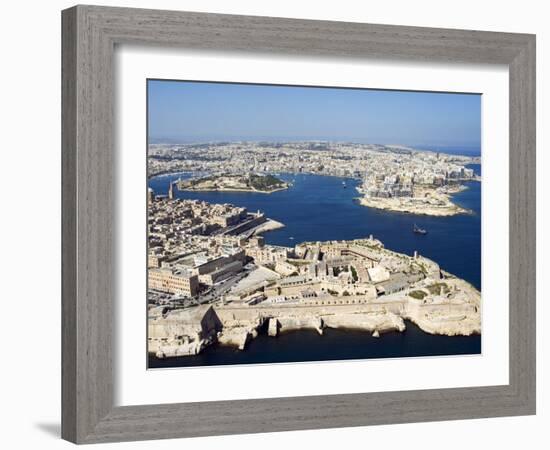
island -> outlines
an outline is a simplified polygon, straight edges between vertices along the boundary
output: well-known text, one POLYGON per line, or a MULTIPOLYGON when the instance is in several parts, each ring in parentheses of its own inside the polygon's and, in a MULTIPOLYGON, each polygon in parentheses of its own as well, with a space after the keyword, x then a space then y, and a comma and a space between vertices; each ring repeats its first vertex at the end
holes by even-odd
POLYGON ((410 194, 405 196, 380 195, 378 191, 373 195, 372 191, 368 191, 358 188, 359 192, 365 195, 357 200, 363 206, 390 211, 420 215, 438 216, 442 217, 460 214, 470 214, 473 212, 454 203, 451 200, 452 195, 467 189, 466 186, 459 184, 455 184, 438 187, 417 185, 410 188, 410 194))
POLYGON ((245 351, 249 342, 263 332, 273 337, 290 330, 313 329, 322 335, 326 328, 359 329, 383 339, 382 333, 404 331, 409 320, 428 333, 452 336, 481 334, 481 293, 469 283, 441 269, 437 263, 415 252, 409 255, 388 250, 381 241, 372 236, 353 240, 297 243, 293 248, 266 244, 260 227, 268 220, 262 212, 250 213, 243 207, 155 195, 150 190, 148 229, 149 242, 148 265, 148 352, 158 358, 167 358, 197 355, 209 346, 226 344, 245 351))
POLYGON ((228 174, 214 175, 184 180, 178 180, 177 185, 178 190, 183 191, 225 191, 248 192, 271 193, 287 189, 290 185, 270 174, 261 174, 249 173, 247 174, 228 174))
POLYGON ((458 160, 453 157, 443 156, 439 153, 425 152, 416 152, 411 151, 404 156, 385 158, 376 158, 366 171, 362 183, 357 189, 362 196, 358 201, 361 205, 373 208, 403 213, 436 216, 449 216, 471 213, 471 211, 453 203, 451 199, 452 195, 466 189, 464 182, 482 180, 473 170, 462 163, 468 160, 458 160))

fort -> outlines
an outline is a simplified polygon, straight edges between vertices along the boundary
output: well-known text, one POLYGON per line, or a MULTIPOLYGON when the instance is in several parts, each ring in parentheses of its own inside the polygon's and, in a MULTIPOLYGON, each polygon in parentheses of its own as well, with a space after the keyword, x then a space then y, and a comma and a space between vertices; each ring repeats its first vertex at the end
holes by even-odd
POLYGON ((271 193, 286 189, 290 186, 283 181, 270 174, 254 174, 250 173, 245 175, 241 174, 229 174, 213 175, 200 178, 193 178, 186 180, 180 180, 176 183, 179 191, 225 191, 248 192, 271 193))
POLYGON ((245 350, 248 343, 262 331, 275 338, 281 332, 303 329, 313 329, 322 335, 325 328, 341 328, 362 330, 378 337, 389 331, 403 332, 406 328, 406 321, 411 320, 427 333, 446 335, 468 335, 481 333, 481 300, 479 291, 466 282, 440 270, 436 263, 417 254, 409 256, 386 250, 381 242, 371 238, 362 240, 301 243, 292 252, 292 258, 281 256, 281 261, 298 270, 290 276, 278 273, 284 265, 267 264, 256 269, 246 278, 238 283, 221 299, 200 305, 173 309, 161 306, 149 309, 148 351, 159 358, 196 355, 209 345, 229 345, 245 350))
MULTIPOLYGON (((453 184, 438 186, 434 184, 430 185, 416 185, 408 190, 406 195, 401 194, 402 191, 398 191, 397 195, 391 191, 378 190, 372 189, 369 190, 364 186, 357 189, 363 196, 359 198, 359 204, 372 208, 410 214, 436 216, 440 217, 471 213, 472 212, 452 202, 451 196, 466 189, 466 186, 455 181, 453 184)), ((476 181, 479 179, 473 175, 469 178, 459 179, 462 181, 476 181)))

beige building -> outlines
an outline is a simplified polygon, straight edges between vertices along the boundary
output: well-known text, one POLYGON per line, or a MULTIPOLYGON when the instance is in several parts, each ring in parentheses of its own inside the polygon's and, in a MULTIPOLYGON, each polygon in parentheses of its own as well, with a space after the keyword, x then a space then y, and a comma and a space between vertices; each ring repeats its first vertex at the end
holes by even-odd
POLYGON ((233 274, 235 274, 241 271, 243 266, 241 261, 237 260, 220 267, 213 271, 206 274, 202 274, 198 276, 201 283, 208 285, 212 285, 221 280, 233 274))
POLYGON ((263 264, 276 263, 280 261, 285 261, 288 257, 288 249, 284 247, 268 246, 263 247, 249 247, 245 248, 247 256, 248 256, 254 259, 257 264, 263 264))
POLYGON ((173 294, 177 294, 189 296, 195 296, 198 292, 199 283, 197 276, 182 270, 175 270, 168 268, 163 268, 161 269, 149 269, 148 276, 149 289, 152 289, 173 294))
POLYGON ((275 272, 276 272, 283 276, 289 276, 293 274, 297 274, 298 270, 295 266, 283 260, 281 260, 276 263, 275 268, 275 272))
POLYGON ((166 259, 166 255, 159 254, 149 253, 148 258, 148 267, 151 268, 156 268, 160 267, 162 262, 166 259))

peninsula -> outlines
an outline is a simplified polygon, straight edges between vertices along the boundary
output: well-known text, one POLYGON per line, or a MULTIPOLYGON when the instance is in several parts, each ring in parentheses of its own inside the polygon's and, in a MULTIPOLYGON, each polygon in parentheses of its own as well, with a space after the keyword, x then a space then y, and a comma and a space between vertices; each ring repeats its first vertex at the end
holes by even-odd
POLYGON ((472 212, 455 204, 451 199, 452 194, 457 193, 467 188, 462 182, 480 180, 473 170, 439 153, 429 153, 421 152, 411 154, 405 157, 377 159, 365 173, 362 184, 356 189, 363 195, 359 200, 360 204, 368 207, 404 213, 435 216, 450 216, 472 212))
POLYGON ((441 216, 439 217, 471 213, 471 211, 461 207, 452 202, 451 195, 467 189, 464 185, 456 184, 439 187, 429 186, 416 186, 412 188, 410 196, 383 196, 371 195, 358 187, 358 192, 366 194, 359 199, 359 203, 363 206, 390 211, 420 215, 441 216))
POLYGON ((148 310, 148 352, 159 358, 197 355, 210 345, 229 345, 245 350, 248 343, 263 331, 274 337, 285 331, 299 329, 314 329, 321 334, 325 328, 360 329, 380 338, 384 332, 405 330, 407 321, 412 321, 427 333, 454 336, 481 333, 481 299, 479 291, 468 283, 440 269, 437 263, 418 254, 407 255, 386 249, 382 242, 372 237, 354 240, 299 243, 293 247, 268 245, 258 233, 267 220, 261 212, 250 213, 241 207, 157 196, 150 191, 149 201, 148 310))

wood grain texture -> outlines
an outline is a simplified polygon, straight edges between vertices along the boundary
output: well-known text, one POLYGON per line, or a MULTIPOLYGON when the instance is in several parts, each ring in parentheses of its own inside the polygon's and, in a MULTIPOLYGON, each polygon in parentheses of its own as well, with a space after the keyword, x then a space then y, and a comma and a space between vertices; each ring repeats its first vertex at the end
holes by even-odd
POLYGON ((76 212, 77 208, 76 197, 76 147, 76 63, 77 59, 75 34, 76 16, 76 9, 67 11, 62 17, 62 34, 64 38, 62 44, 62 184, 62 436, 72 441, 76 440, 76 424, 74 420, 77 411, 76 392, 76 363, 77 359, 76 340, 76 314, 77 302, 76 279, 76 212))
POLYGON ((71 442, 85 443, 261 432, 531 414, 535 413, 535 39, 533 35, 305 20, 85 6, 79 6, 63 11, 62 80, 63 84, 62 191, 63 216, 62 345, 63 359, 62 436, 71 442), (113 169, 116 159, 113 118, 113 46, 122 43, 180 47, 205 51, 258 52, 306 57, 403 59, 420 61, 507 64, 510 71, 510 384, 503 386, 250 400, 119 407, 113 407, 113 370, 112 365, 115 256, 113 252, 115 195, 113 169))

